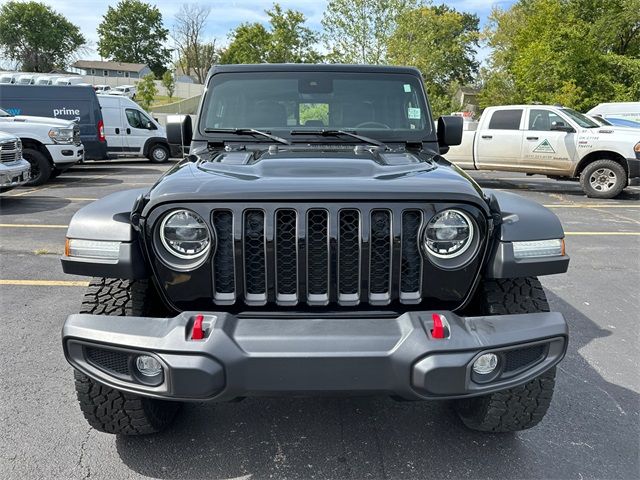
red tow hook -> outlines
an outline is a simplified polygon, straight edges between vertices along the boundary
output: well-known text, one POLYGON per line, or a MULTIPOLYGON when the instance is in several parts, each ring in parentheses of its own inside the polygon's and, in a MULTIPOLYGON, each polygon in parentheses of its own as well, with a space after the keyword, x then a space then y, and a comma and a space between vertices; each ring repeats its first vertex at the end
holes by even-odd
POLYGON ((191 337, 192 340, 200 340, 204 339, 204 332, 203 325, 204 317, 201 313, 195 316, 193 326, 191 337))
POLYGON ((433 339, 444 339, 448 337, 448 329, 446 324, 446 320, 443 315, 437 313, 433 313, 432 318, 433 326, 431 330, 431 335, 433 339))

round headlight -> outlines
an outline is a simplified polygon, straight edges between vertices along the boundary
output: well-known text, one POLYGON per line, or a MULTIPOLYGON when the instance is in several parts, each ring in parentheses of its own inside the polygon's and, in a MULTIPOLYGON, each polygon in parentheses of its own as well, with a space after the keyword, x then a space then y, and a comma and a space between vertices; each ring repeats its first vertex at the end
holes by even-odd
POLYGON ((160 238, 165 248, 171 253, 177 257, 183 259, 196 259, 206 254, 209 250, 211 246, 211 236, 208 228, 204 221, 200 216, 193 212, 188 210, 177 210, 168 214, 162 222, 160 229, 160 238))
POLYGON ((474 231, 472 222, 466 214, 458 210, 446 210, 436 214, 428 223, 424 232, 423 245, 426 251, 430 254, 440 258, 452 258, 460 255, 468 249, 472 242, 474 231))

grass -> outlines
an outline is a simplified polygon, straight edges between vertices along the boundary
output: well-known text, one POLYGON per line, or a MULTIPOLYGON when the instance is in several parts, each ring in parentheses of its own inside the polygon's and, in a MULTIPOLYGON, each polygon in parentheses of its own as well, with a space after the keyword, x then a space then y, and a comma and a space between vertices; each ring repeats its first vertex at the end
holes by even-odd
POLYGON ((184 99, 178 97, 173 96, 170 100, 168 96, 156 96, 151 104, 151 107, 165 105, 171 103, 177 102, 184 99))

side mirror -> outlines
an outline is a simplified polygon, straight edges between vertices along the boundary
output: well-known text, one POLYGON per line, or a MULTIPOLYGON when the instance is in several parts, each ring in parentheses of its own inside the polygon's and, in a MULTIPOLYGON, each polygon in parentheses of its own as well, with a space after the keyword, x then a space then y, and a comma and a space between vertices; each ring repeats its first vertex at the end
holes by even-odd
POLYGON ((564 122, 558 121, 554 121, 556 122, 552 122, 550 129, 552 131, 563 131, 568 133, 572 133, 576 131, 570 126, 567 126, 564 122))
POLYGON ((168 144, 180 145, 184 149, 185 146, 189 146, 192 140, 193 134, 191 117, 188 115, 171 115, 167 117, 166 129, 168 144))
POLYGON ((437 136, 440 152, 442 155, 448 152, 450 146, 460 145, 462 141, 463 131, 463 118, 459 116, 442 116, 438 118, 437 125, 437 136))

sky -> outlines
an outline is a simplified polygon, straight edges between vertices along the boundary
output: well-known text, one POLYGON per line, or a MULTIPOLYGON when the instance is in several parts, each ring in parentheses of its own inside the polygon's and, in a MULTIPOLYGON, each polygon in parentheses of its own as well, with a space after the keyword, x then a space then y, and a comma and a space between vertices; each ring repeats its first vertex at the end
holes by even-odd
MULTIPOLYGON (((274 4, 271 0, 145 0, 160 9, 166 26, 171 29, 173 20, 182 3, 201 3, 212 7, 207 27, 207 37, 216 39, 219 45, 226 44, 228 32, 242 22, 267 22, 267 15, 263 12, 274 4)), ((100 59, 95 49, 98 40, 96 30, 108 8, 117 4, 117 0, 106 1, 96 0, 40 0, 68 18, 71 22, 78 26, 89 42, 87 52, 81 56, 85 59, 100 59)), ((475 13, 479 16, 482 26, 486 21, 493 6, 508 8, 516 0, 433 0, 434 4, 446 4, 460 11, 475 13)), ((321 30, 321 19, 328 0, 277 0, 283 8, 291 8, 303 12, 307 18, 308 26, 316 30, 321 30)), ((480 57, 486 56, 487 51, 478 52, 480 57)))

